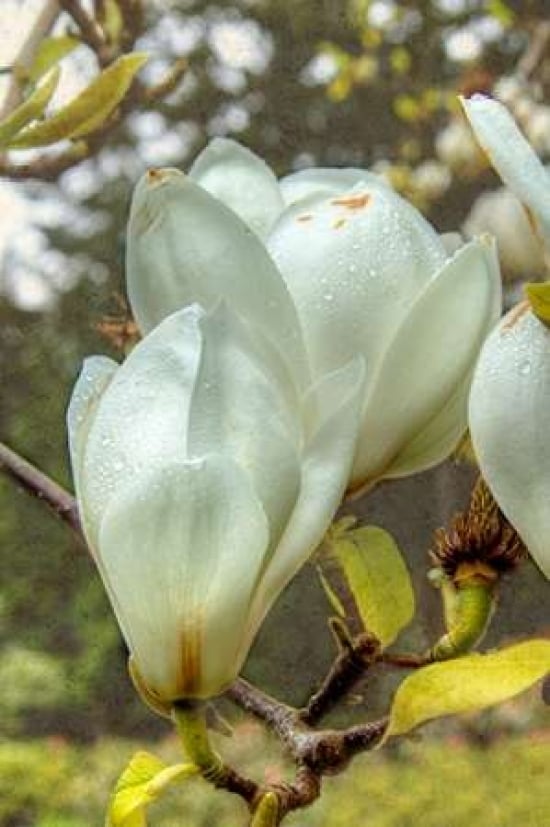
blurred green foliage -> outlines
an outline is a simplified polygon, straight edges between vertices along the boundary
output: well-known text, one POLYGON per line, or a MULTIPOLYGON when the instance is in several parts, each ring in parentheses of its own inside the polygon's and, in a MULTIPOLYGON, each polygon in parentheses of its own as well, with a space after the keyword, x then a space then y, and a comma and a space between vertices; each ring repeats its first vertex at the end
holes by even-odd
MULTIPOLYGON (((464 827, 474 824, 478 827, 545 827, 550 809, 550 789, 547 783, 547 768, 550 757, 550 741, 534 734, 530 737, 504 737, 491 751, 456 738, 428 743, 405 743, 389 758, 380 753, 358 759, 342 777, 325 782, 322 798, 307 810, 290 816, 287 823, 302 827, 349 827, 368 823, 370 827, 464 827)), ((113 739, 100 740, 93 748, 76 748, 61 739, 0 744, 0 827, 96 827, 102 823, 108 794, 122 767, 134 751, 145 744, 113 739)), ((170 789, 162 800, 150 807, 150 823, 156 827, 171 827, 181 823, 189 827, 232 827, 243 820, 244 804, 233 797, 213 790, 200 779, 190 779, 170 789)), ((272 781, 285 779, 287 772, 272 743, 268 743, 255 727, 242 726, 231 744, 222 746, 234 761, 257 775, 264 772, 272 781)), ((176 742, 171 738, 153 747, 167 761, 182 760, 176 742)))

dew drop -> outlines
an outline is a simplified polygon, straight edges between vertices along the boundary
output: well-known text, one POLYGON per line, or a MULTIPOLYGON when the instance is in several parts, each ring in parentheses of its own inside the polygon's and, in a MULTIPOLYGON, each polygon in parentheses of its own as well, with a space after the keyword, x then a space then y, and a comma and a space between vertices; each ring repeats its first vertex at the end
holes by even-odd
POLYGON ((531 364, 529 360, 525 360, 520 363, 519 368, 519 373, 524 376, 529 375, 531 371, 531 364))

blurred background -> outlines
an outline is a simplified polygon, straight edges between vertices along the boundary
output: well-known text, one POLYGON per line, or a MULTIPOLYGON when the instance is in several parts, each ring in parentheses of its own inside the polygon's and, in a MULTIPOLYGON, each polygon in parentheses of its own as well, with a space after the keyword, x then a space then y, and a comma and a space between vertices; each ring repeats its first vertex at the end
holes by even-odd
MULTIPOLYGON (((508 304, 521 297, 521 282, 543 277, 543 261, 522 210, 484 162, 458 109, 457 93, 492 92, 507 104, 543 160, 550 161, 550 8, 548 0, 435 0, 413 3, 390 0, 218 0, 153 0, 146 2, 143 32, 135 46, 153 55, 142 76, 153 84, 179 57, 188 60, 182 80, 166 98, 130 113, 95 155, 50 181, 0 179, 0 354, 2 440, 70 488, 64 421, 66 404, 83 357, 94 352, 121 358, 128 315, 124 294, 124 230, 132 187, 146 168, 159 165, 186 168, 210 138, 217 135, 233 137, 260 154, 279 175, 308 166, 364 166, 376 171, 419 207, 439 231, 471 235, 487 230, 497 235, 508 304)), ((85 551, 43 506, 0 476, 0 827, 91 827, 101 824, 109 789, 134 749, 148 747, 169 758, 178 754, 168 726, 141 705, 127 680, 124 648, 96 572, 85 551)), ((550 810, 550 794, 545 776, 550 757, 549 716, 537 690, 494 711, 424 728, 421 735, 380 754, 357 759, 349 773, 326 784, 326 793, 312 809, 288 820, 309 827, 367 824, 373 827, 545 826, 550 810)), ((425 579, 431 532, 465 504, 475 470, 462 452, 443 467, 415 479, 384 485, 354 507, 355 513, 392 531, 406 554, 416 584, 420 614, 399 647, 422 649, 441 632, 438 596, 425 579)), ((327 621, 329 610, 313 565, 308 565, 280 600, 261 633, 246 667, 247 676, 284 701, 303 704, 334 657, 327 621)), ((532 564, 526 562, 504 586, 486 646, 549 631, 548 585, 532 564)), ((175 793, 151 815, 154 825, 233 825, 242 821, 242 805, 195 782, 190 793, 175 793)), ((276 746, 227 706, 236 734, 219 748, 260 777, 283 778, 288 770, 276 746)), ((0 67, 9 68, 44 2, 37 0, 1 0, 0 67)), ((92 53, 83 45, 66 57, 54 107, 74 96, 97 71, 92 53)), ((389 680, 369 679, 334 721, 360 720, 380 714, 388 704, 389 680)), ((0 112, 8 106, 11 78, 0 73, 0 112)), ((55 19, 53 33, 68 29, 62 13, 55 19)), ((19 152, 16 161, 34 156, 19 152)))

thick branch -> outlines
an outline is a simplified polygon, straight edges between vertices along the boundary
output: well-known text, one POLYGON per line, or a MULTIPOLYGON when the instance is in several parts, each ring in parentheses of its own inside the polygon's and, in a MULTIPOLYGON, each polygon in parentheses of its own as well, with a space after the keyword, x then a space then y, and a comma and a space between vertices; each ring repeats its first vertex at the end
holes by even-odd
POLYGON ((299 711, 277 701, 244 680, 239 678, 228 691, 228 696, 244 710, 261 720, 277 735, 284 745, 287 751, 300 766, 306 766, 319 775, 341 771, 356 753, 371 749, 383 734, 387 724, 385 719, 355 726, 341 731, 331 729, 316 731, 304 723, 299 711))
POLYGON ((4 444, 0 442, 0 469, 25 489, 29 493, 45 502, 55 514, 67 523, 82 538, 82 531, 75 499, 72 495, 54 481, 9 448, 4 444))

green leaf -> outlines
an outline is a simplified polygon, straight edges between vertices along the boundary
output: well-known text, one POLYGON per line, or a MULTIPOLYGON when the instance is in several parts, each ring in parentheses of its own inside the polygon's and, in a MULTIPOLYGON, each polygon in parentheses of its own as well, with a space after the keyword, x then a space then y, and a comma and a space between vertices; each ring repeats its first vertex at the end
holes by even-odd
POLYGON ((400 632, 410 621, 414 613, 414 595, 408 571, 398 547, 389 533, 379 527, 371 526, 352 528, 343 522, 335 524, 327 536, 326 543, 330 556, 336 560, 348 584, 365 628, 376 636, 384 647, 392 643, 400 632))
POLYGON ((135 75, 149 57, 142 53, 134 53, 121 57, 106 69, 85 89, 75 98, 45 121, 29 127, 10 142, 9 147, 15 149, 29 148, 48 145, 64 139, 77 139, 98 129, 125 97, 135 75))
POLYGON ((487 10, 488 13, 506 27, 512 26, 516 18, 514 11, 510 7, 504 0, 489 0, 487 10))
POLYGON ((0 123, 0 147, 5 147, 15 135, 32 121, 41 117, 57 86, 61 72, 56 66, 48 75, 40 85, 34 90, 30 96, 17 107, 4 119, 0 123))
POLYGON ((528 300, 535 315, 546 325, 550 326, 550 282, 542 283, 529 283, 525 285, 524 289, 528 300))
POLYGON ((47 71, 58 63, 81 43, 77 38, 69 35, 63 35, 55 37, 49 37, 42 41, 36 53, 33 61, 28 71, 28 79, 34 82, 38 81, 47 71))
POLYGON ((279 800, 277 795, 273 792, 267 792, 261 798, 254 812, 251 823, 251 827, 275 827, 279 822, 279 800))
POLYGON ((490 654, 473 654, 422 668, 405 679, 396 692, 390 714, 390 720, 383 741, 392 736, 400 735, 431 719, 453 714, 482 709, 502 702, 522 692, 550 672, 550 640, 530 640, 490 654))
POLYGON ((117 0, 104 0, 102 11, 100 18, 101 25, 108 35, 109 39, 112 43, 118 43, 124 28, 124 18, 121 9, 117 0))
POLYGON ((197 768, 191 763, 168 766, 155 756, 144 751, 140 751, 134 755, 118 780, 111 798, 105 827, 145 827, 145 807, 160 796, 166 787, 174 781, 184 779, 197 773, 197 768))

